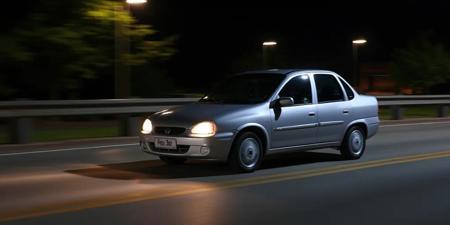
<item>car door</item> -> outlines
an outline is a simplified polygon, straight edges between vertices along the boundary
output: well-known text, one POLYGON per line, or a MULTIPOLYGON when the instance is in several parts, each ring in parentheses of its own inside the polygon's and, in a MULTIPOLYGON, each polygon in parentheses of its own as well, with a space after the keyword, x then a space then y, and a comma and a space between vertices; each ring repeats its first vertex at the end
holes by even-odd
POLYGON ((349 102, 345 98, 343 90, 336 77, 331 74, 315 74, 314 77, 315 86, 317 97, 317 115, 319 124, 317 134, 317 143, 335 142, 339 142, 345 131, 345 128, 349 121, 349 102))
POLYGON ((312 97, 311 81, 309 75, 301 75, 291 78, 278 93, 278 97, 292 97, 294 101, 294 104, 290 106, 280 107, 274 106, 271 110, 272 127, 271 144, 271 148, 280 148, 303 145, 313 143, 315 142, 317 127, 318 123, 316 113, 316 105, 313 104, 312 97))

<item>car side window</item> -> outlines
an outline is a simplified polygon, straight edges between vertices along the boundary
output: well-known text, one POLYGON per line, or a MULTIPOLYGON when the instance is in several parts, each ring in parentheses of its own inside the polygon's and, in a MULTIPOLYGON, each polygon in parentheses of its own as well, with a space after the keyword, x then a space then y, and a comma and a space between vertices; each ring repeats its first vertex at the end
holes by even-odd
POLYGON ((278 97, 292 97, 294 100, 294 104, 298 105, 301 104, 311 104, 312 102, 312 97, 311 86, 309 78, 310 77, 306 75, 302 75, 293 78, 285 85, 278 95, 280 96, 278 97))
POLYGON ((339 78, 340 81, 345 90, 346 94, 348 99, 351 100, 353 99, 355 95, 353 91, 347 83, 341 78, 339 78))
POLYGON ((341 87, 336 79, 333 75, 323 74, 317 74, 313 76, 315 81, 317 91, 318 99, 318 103, 322 103, 340 101, 344 101, 344 95, 341 87))

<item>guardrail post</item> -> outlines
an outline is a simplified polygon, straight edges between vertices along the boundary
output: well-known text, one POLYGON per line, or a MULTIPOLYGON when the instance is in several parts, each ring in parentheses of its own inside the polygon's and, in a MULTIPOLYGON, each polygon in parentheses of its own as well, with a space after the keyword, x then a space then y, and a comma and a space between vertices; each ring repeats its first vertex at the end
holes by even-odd
POLYGON ((395 120, 399 120, 403 119, 403 113, 404 109, 399 106, 392 106, 390 107, 391 109, 391 119, 395 120))
POLYGON ((446 105, 441 105, 440 107, 439 105, 438 112, 438 117, 447 117, 448 115, 448 106, 446 105))
POLYGON ((123 136, 136 136, 138 135, 140 130, 139 128, 139 124, 140 118, 135 116, 127 116, 125 117, 120 117, 120 135, 123 136))
POLYGON ((29 143, 31 140, 32 124, 32 119, 30 118, 12 118, 9 123, 10 137, 10 142, 16 144, 20 144, 29 143))

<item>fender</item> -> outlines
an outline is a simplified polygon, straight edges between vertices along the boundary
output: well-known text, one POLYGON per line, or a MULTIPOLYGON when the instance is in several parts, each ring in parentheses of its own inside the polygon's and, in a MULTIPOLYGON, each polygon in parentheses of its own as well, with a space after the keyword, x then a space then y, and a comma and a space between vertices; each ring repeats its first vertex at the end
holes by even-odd
POLYGON ((368 130, 368 124, 366 120, 366 119, 363 118, 361 119, 354 120, 347 124, 347 126, 345 128, 345 132, 341 135, 340 139, 340 143, 341 143, 344 136, 348 129, 355 124, 360 123, 364 124, 365 125, 366 133, 368 130))
POLYGON ((244 129, 250 127, 256 127, 260 128, 263 132, 265 136, 266 140, 266 144, 267 144, 265 151, 267 151, 271 145, 270 144, 270 140, 269 135, 265 127, 262 125, 258 123, 247 123, 240 126, 235 130, 233 140, 234 142, 234 139, 239 132, 244 129))

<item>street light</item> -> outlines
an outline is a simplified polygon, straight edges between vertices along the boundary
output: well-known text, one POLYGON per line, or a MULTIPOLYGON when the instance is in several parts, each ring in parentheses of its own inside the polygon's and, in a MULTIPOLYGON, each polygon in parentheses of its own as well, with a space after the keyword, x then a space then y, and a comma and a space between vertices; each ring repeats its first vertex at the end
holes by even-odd
POLYGON ((358 56, 358 46, 363 45, 367 43, 367 40, 362 38, 363 39, 356 39, 352 41, 352 45, 353 55, 352 53, 353 59, 353 68, 352 79, 351 81, 354 86, 357 87, 359 86, 359 75, 358 56))
POLYGON ((277 42, 275 41, 266 41, 262 43, 262 52, 263 64, 263 68, 266 68, 268 65, 268 48, 274 48, 277 44, 277 42))
POLYGON ((355 44, 364 44, 368 41, 364 39, 355 39, 357 40, 353 40, 352 43, 355 44))
POLYGON ((277 42, 273 41, 266 41, 268 42, 263 42, 263 46, 272 46, 277 45, 277 42))
MULTIPOLYGON (((115 37, 114 41, 115 45, 115 64, 114 66, 115 98, 128 98, 130 95, 130 67, 124 64, 123 60, 119 59, 120 55, 126 54, 130 54, 130 41, 128 36, 124 35, 120 31, 119 27, 123 27, 124 25, 120 23, 121 22, 116 18, 114 27, 115 31, 115 37)), ((147 3, 147 0, 125 0, 127 4, 125 8, 121 7, 114 8, 114 13, 116 17, 116 10, 126 10, 130 15, 131 13, 130 5, 138 5, 142 4, 147 3)))
POLYGON ((126 0, 126 3, 131 4, 140 4, 147 3, 147 0, 126 0))

